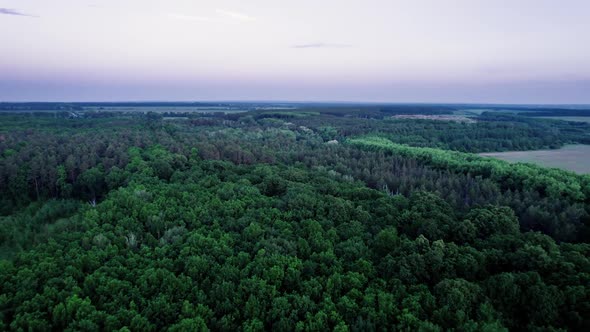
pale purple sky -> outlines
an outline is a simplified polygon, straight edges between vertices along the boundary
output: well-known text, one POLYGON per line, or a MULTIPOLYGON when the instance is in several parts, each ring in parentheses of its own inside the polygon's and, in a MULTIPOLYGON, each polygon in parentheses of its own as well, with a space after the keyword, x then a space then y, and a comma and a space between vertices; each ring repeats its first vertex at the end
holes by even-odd
POLYGON ((436 102, 545 103, 590 103, 590 0, 343 0, 94 0, 0 0, 0 101, 241 100, 436 102))

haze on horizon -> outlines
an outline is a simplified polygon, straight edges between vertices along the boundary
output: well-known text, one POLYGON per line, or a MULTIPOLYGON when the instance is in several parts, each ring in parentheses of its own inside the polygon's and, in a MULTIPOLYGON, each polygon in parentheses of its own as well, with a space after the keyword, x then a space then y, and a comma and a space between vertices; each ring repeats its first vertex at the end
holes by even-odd
POLYGON ((70 0, 0 0, 0 101, 239 100, 418 102, 543 103, 590 104, 590 46, 587 35, 590 30, 590 1, 582 0, 458 0, 454 1, 420 0, 315 1, 229 0, 104 0, 100 1, 70 0))

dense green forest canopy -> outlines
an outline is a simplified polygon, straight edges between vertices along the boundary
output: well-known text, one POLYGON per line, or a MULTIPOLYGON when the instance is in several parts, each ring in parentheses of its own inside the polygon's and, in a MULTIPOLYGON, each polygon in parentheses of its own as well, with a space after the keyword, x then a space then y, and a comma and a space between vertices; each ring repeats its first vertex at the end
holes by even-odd
POLYGON ((470 116, 473 122, 441 121, 461 109, 455 106, 393 105, 296 105, 298 109, 248 109, 241 113, 204 113, 176 112, 172 109, 164 112, 108 112, 62 109, 51 112, 0 112, 0 330, 170 331, 243 330, 315 331, 418 330, 429 331, 590 330, 590 176, 525 164, 513 164, 477 156, 472 152, 556 148, 569 143, 589 143, 590 124, 548 120, 492 110, 470 116), (396 114, 426 114, 432 119, 398 119, 396 114))

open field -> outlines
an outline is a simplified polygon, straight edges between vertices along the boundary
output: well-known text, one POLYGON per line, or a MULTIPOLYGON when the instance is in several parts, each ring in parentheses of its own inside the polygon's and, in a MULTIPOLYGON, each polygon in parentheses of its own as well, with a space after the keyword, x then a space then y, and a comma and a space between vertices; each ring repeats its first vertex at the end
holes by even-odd
POLYGON ((533 163, 548 167, 560 168, 572 171, 581 174, 590 174, 590 145, 567 145, 560 149, 550 150, 516 151, 504 152, 482 153, 479 155, 483 156, 492 157, 511 162, 522 162, 533 163))

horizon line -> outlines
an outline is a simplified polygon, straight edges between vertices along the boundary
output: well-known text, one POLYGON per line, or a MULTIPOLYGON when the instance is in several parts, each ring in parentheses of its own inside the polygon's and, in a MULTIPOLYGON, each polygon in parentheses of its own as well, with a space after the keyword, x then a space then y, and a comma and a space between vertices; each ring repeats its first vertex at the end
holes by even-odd
POLYGON ((84 101, 66 100, 58 101, 36 100, 0 100, 0 104, 5 103, 23 104, 28 103, 101 103, 105 104, 120 103, 212 103, 259 103, 276 104, 280 103, 299 104, 354 104, 359 105, 366 104, 381 105, 385 104, 390 105, 478 105, 501 106, 590 106, 590 103, 545 103, 523 102, 491 103, 493 102, 442 102, 430 101, 426 102, 410 101, 374 101, 352 100, 263 100, 265 99, 257 100, 224 99, 214 100, 171 100, 153 100, 140 100, 94 100, 84 101))

